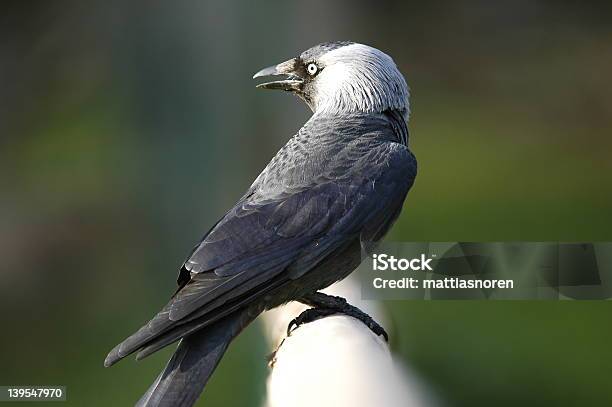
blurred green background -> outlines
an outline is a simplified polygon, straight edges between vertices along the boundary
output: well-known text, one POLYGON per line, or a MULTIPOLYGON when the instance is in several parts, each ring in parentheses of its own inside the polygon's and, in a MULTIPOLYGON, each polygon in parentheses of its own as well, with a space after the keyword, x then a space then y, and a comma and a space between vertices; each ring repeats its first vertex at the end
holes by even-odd
MULTIPOLYGON (((169 349, 139 363, 129 359, 108 370, 101 366, 107 351, 151 316, 173 292, 178 266, 198 239, 246 189, 265 164, 310 115, 305 105, 286 94, 256 90, 250 76, 258 69, 289 58, 321 41, 347 39, 376 46, 394 57, 412 90, 411 146, 419 161, 419 176, 390 239, 399 240, 470 241, 521 240, 612 241, 612 46, 612 6, 595 3, 529 1, 413 2, 354 1, 252 2, 234 0, 209 2, 117 1, 3 1, 0 16, 0 384, 67 384, 70 406, 131 405, 145 390, 169 357, 169 349)), ((429 302, 388 302, 396 326, 392 346, 448 405, 612 405, 610 378, 612 333, 611 302, 429 302)), ((264 396, 267 348, 255 324, 233 344, 199 403, 203 406, 259 406, 264 396)))

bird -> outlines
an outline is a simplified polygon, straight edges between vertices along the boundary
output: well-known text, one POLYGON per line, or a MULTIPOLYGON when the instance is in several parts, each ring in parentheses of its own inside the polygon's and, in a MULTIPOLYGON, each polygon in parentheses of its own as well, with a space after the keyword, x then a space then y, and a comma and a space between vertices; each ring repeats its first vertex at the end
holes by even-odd
POLYGON ((386 333, 374 320, 342 298, 320 293, 322 289, 345 278, 359 266, 365 255, 376 247, 398 217, 417 174, 417 160, 408 147, 409 90, 404 77, 391 57, 375 47, 349 41, 332 41, 313 46, 295 57, 257 72, 252 78, 271 77, 275 80, 258 84, 258 88, 290 92, 305 102, 313 114, 295 135, 281 148, 238 201, 196 244, 179 270, 176 290, 167 304, 146 324, 111 350, 103 363, 107 367, 134 352, 141 359, 173 343, 180 341, 168 364, 136 404, 140 406, 191 406, 196 402, 232 340, 264 311, 292 301, 298 301, 311 307, 292 322, 288 329, 327 315, 343 313, 361 320, 376 333, 386 337, 386 333))

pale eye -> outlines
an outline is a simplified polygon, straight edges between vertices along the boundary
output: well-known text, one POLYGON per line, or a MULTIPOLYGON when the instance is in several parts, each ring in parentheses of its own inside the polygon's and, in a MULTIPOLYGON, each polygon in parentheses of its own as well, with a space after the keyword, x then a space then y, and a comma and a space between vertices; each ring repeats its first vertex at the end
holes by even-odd
POLYGON ((307 71, 311 76, 316 74, 318 70, 318 66, 314 63, 309 63, 307 67, 307 71))

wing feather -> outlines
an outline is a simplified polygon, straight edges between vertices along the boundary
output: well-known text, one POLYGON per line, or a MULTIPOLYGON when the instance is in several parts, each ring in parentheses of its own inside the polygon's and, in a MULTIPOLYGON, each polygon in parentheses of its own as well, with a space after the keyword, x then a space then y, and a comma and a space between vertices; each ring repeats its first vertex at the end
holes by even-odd
POLYGON ((169 302, 152 320, 114 349, 107 360, 111 363, 139 349, 144 356, 218 319, 291 279, 299 278, 348 242, 360 236, 361 240, 379 240, 398 215, 405 197, 416 175, 416 161, 406 146, 377 137, 362 137, 346 144, 326 166, 326 170, 294 182, 259 190, 256 182, 249 192, 220 220, 194 249, 182 267, 179 279, 181 286, 169 302))

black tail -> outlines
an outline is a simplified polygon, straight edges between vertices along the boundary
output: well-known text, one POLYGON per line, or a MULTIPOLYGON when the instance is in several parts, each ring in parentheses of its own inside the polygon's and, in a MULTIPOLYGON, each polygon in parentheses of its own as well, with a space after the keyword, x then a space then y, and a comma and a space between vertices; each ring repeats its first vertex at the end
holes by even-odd
POLYGON ((174 354, 163 371, 142 397, 136 405, 141 407, 164 406, 176 406, 185 407, 192 406, 196 401, 230 343, 256 316, 246 310, 241 310, 197 331, 183 338, 174 354))

